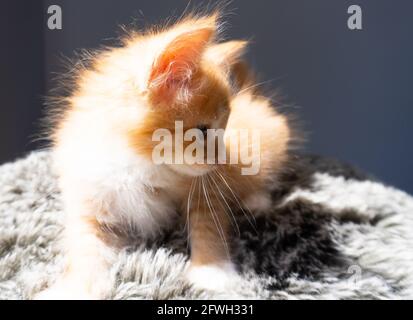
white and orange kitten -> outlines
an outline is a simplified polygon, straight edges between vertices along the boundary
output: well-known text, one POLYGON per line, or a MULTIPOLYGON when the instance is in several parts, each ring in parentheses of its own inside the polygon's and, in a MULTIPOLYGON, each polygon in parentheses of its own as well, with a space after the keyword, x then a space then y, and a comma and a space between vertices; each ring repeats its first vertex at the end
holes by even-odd
POLYGON ((226 290, 237 273, 236 268, 230 258, 229 244, 238 206, 245 206, 253 213, 266 210, 270 203, 269 188, 287 160, 287 150, 290 139, 290 131, 286 118, 275 111, 268 99, 255 93, 241 60, 246 41, 218 42, 218 13, 205 16, 188 16, 172 26, 160 28, 144 33, 133 33, 124 38, 122 47, 109 48, 97 54, 88 68, 78 68, 74 79, 75 85, 70 95, 59 100, 64 107, 53 130, 53 159, 63 197, 66 219, 63 241, 67 266, 57 281, 38 295, 39 299, 105 299, 111 286, 109 271, 124 243, 120 239, 119 234, 133 232, 143 238, 153 238, 179 215, 187 223, 191 255, 190 266, 185 277, 196 287, 213 290, 226 290), (151 154, 157 143, 152 137, 155 129, 166 128, 174 134, 176 121, 182 121, 184 129, 226 129, 226 142, 232 129, 260 130, 260 171, 254 175, 241 175, 242 164, 155 164, 151 154))

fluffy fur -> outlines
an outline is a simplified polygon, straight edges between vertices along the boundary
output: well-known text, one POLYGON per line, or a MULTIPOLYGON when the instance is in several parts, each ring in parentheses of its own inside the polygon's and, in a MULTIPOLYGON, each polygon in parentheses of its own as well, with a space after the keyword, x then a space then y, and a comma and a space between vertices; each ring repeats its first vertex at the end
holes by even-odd
POLYGON ((65 210, 67 214, 63 239, 67 258, 65 271, 55 284, 37 298, 105 298, 112 285, 108 279, 111 265, 116 263, 116 253, 126 245, 123 235, 131 233, 146 239, 155 238, 177 218, 186 220, 191 251, 191 267, 187 275, 194 285, 214 289, 214 283, 220 287, 227 287, 236 270, 230 259, 231 233, 238 228, 239 215, 245 215, 253 226, 254 214, 268 209, 270 190, 287 159, 287 150, 291 134, 285 117, 277 113, 267 98, 257 96, 240 61, 246 43, 242 41, 217 42, 219 25, 217 13, 202 17, 188 17, 172 26, 143 34, 130 34, 119 48, 110 48, 98 54, 89 67, 77 70, 74 91, 65 98, 60 100, 67 107, 59 118, 53 131, 53 163, 58 176, 65 210), (151 138, 155 129, 164 128, 172 131, 176 120, 183 121, 184 130, 204 126, 215 129, 243 129, 260 131, 260 170, 257 175, 241 176, 241 165, 220 164, 216 165, 189 164, 155 165, 150 157, 156 144, 151 138), (220 281, 206 281, 214 277, 220 281))
MULTIPOLYGON (((280 177, 283 188, 274 188, 272 194, 273 208, 264 216, 257 218, 255 233, 246 219, 239 219, 240 235, 233 238, 231 251, 234 263, 241 272, 231 280, 232 286, 224 290, 202 290, 191 285, 184 276, 190 264, 183 224, 178 221, 158 236, 155 241, 144 241, 131 234, 129 245, 116 254, 116 262, 108 273, 111 284, 107 297, 111 299, 336 299, 413 299, 413 257, 411 249, 413 245, 413 198, 404 192, 370 179, 352 168, 333 161, 315 157, 295 158, 294 164, 301 163, 303 167, 289 171, 280 177)), ((50 153, 36 152, 21 160, 0 166, 0 299, 31 299, 40 291, 53 284, 63 271, 65 264, 60 240, 64 226, 65 215, 60 191, 51 166, 50 153)))

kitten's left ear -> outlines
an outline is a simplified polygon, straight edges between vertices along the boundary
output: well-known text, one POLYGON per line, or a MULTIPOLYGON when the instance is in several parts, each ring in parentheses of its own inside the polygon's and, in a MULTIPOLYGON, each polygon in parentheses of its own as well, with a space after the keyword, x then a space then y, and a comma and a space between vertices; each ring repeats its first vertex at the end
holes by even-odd
POLYGON ((253 76, 249 69, 247 65, 242 59, 243 54, 245 53, 248 42, 243 40, 235 40, 233 41, 228 41, 213 45, 208 48, 206 52, 206 58, 211 61, 217 64, 228 71, 228 73, 232 76, 234 87, 240 89, 249 83, 253 81, 253 76))
POLYGON ((249 42, 242 40, 235 40, 233 41, 228 41, 213 45, 208 48, 206 52, 206 57, 212 61, 220 65, 225 66, 231 67, 239 61, 244 53, 249 42))

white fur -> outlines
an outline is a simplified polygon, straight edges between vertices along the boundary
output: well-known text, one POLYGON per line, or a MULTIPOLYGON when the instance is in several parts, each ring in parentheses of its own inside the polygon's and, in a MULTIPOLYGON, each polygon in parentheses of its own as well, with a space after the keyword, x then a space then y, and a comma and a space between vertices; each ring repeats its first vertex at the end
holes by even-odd
MULTIPOLYGON (((66 208, 73 208, 75 204, 91 198, 97 211, 83 214, 96 215, 101 222, 114 223, 125 223, 133 227, 138 227, 144 236, 151 236, 160 227, 164 226, 174 214, 174 205, 173 200, 165 191, 155 194, 150 191, 156 188, 165 188, 164 184, 172 174, 166 168, 154 166, 136 156, 127 155, 127 149, 121 153, 108 151, 103 157, 95 157, 103 149, 95 153, 91 149, 88 154, 76 153, 82 155, 79 160, 74 160, 73 166, 76 162, 83 161, 77 165, 79 169, 69 177, 64 175, 61 181, 66 208), (99 215, 102 213, 109 213, 109 215, 99 215)), ((68 212, 68 214, 78 214, 83 212, 68 212)))

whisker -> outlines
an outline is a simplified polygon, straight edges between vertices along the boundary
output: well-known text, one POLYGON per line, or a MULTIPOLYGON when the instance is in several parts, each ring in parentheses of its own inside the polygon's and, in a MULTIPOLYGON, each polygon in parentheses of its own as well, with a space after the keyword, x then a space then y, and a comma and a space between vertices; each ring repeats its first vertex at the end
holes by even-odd
POLYGON ((257 234, 259 232, 256 228, 256 222, 255 217, 251 211, 242 200, 235 193, 224 177, 222 173, 218 170, 216 170, 216 174, 221 178, 225 185, 231 193, 238 206, 246 218, 249 223, 252 227, 257 234), (247 213, 245 210, 246 208, 248 211, 247 213))
MULTIPOLYGON (((225 204, 227 208, 228 208, 231 215, 230 217, 228 213, 223 207, 225 213, 227 214, 230 219, 232 225, 235 226, 237 233, 238 236, 240 236, 240 230, 235 216, 233 212, 224 195, 220 189, 219 185, 213 177, 212 174, 210 177, 225 204)), ((214 190, 215 196, 216 194, 214 190)))
POLYGON ((190 188, 188 193, 186 213, 186 219, 184 227, 184 230, 189 229, 189 228, 190 208, 194 191, 195 187, 194 188, 195 184, 194 182, 196 181, 197 177, 193 179, 192 179, 190 188))
POLYGON ((237 93, 238 94, 240 94, 250 89, 252 89, 261 85, 268 83, 270 83, 276 80, 277 79, 271 79, 269 80, 263 81, 252 85, 245 88, 244 88, 237 93))
POLYGON ((187 246, 187 250, 189 250, 190 244, 190 209, 194 192, 195 192, 195 181, 196 183, 198 178, 197 177, 193 179, 192 180, 190 188, 188 195, 187 206, 187 211, 185 224, 183 230, 184 233, 186 229, 187 235, 187 240, 186 242, 187 246))
POLYGON ((228 245, 225 236, 224 232, 218 218, 217 217, 214 209, 210 200, 208 192, 206 188, 205 187, 204 176, 201 176, 202 185, 204 192, 205 198, 213 220, 221 239, 223 242, 226 251, 229 256, 229 254, 228 245))

